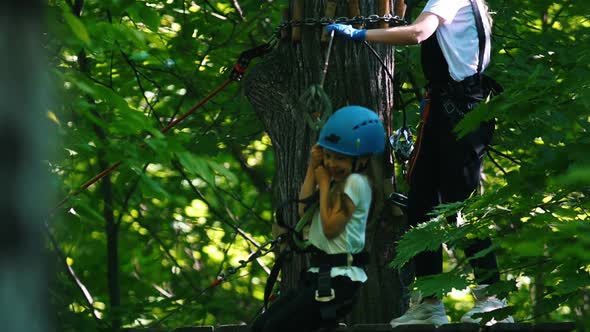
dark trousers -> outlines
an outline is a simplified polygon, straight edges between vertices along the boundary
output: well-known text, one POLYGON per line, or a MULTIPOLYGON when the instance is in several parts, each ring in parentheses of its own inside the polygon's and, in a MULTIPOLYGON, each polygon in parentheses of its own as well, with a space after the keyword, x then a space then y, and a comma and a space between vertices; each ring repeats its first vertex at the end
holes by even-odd
MULTIPOLYGON (((452 130, 455 123, 447 116, 443 107, 440 94, 432 93, 429 111, 424 119, 418 142, 415 158, 411 167, 408 209, 408 219, 411 227, 428 220, 427 214, 438 204, 462 201, 470 196, 477 188, 480 183, 480 176, 484 151, 491 138, 493 131, 493 123, 482 124, 480 128, 465 138, 458 140, 452 130)), ((435 251, 424 252, 416 256, 414 261, 416 277, 442 273, 442 246, 435 251)), ((488 284, 500 280, 494 253, 490 253, 481 258, 471 261, 477 281, 481 284, 488 284)), ((490 238, 476 239, 465 249, 466 256, 470 257, 491 245, 490 238)), ((456 222, 456 218, 452 217, 448 222, 456 222)))
POLYGON ((321 314, 323 310, 336 310, 336 318, 341 318, 350 312, 356 297, 357 290, 362 283, 352 281, 347 277, 340 276, 331 279, 332 285, 336 296, 331 302, 317 302, 315 299, 315 292, 317 288, 317 274, 313 273, 304 273, 297 288, 293 289, 282 295, 263 313, 255 320, 251 327, 251 332, 304 332, 313 331, 330 323, 335 323, 335 320, 327 321, 323 320, 321 314))

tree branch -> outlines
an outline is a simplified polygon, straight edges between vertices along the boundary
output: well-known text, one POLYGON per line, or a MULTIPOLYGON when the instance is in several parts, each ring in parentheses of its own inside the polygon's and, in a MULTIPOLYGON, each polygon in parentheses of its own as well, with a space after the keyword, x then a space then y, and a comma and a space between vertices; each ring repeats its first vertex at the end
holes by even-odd
POLYGON ((66 273, 71 282, 76 285, 78 289, 82 294, 90 310, 95 321, 100 325, 106 325, 99 317, 98 310, 94 306, 94 300, 90 292, 81 280, 77 276, 74 270, 67 262, 67 257, 61 248, 58 242, 51 232, 49 227, 46 221, 44 223, 44 229, 58 257, 62 263, 64 267, 66 273))

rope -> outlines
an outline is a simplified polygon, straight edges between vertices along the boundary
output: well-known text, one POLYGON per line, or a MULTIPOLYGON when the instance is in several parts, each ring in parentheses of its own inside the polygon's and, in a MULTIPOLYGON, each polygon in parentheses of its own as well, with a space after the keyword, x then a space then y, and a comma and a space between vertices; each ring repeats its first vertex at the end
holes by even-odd
POLYGON ((332 31, 329 38, 323 69, 321 73, 320 83, 311 86, 299 97, 299 108, 309 126, 312 130, 317 131, 321 128, 327 119, 332 113, 333 109, 331 101, 329 97, 324 90, 323 87, 327 73, 331 51, 335 34, 336 32, 332 31))

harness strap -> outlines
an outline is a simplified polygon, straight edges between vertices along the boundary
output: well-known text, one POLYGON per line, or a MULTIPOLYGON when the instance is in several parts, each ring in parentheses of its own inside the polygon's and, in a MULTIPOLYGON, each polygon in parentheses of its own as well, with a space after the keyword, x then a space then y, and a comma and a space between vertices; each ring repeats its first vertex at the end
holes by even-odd
POLYGON ((350 266, 363 267, 368 265, 369 260, 369 256, 367 252, 362 252, 354 254, 347 253, 333 254, 329 254, 322 252, 318 252, 313 254, 310 258, 310 262, 312 267, 318 266, 319 267, 326 265, 332 267, 339 267, 350 266))
POLYGON ((335 292, 331 284, 331 276, 330 274, 331 270, 331 266, 327 264, 323 264, 319 266, 319 270, 317 280, 317 288, 315 294, 315 300, 319 302, 328 302, 332 301, 335 297, 335 292))
MULTIPOLYGON (((361 268, 368 264, 369 260, 369 256, 368 253, 364 252, 353 254, 348 253, 328 254, 315 247, 311 247, 313 251, 310 260, 310 265, 313 267, 319 267, 317 282, 317 287, 315 295, 315 300, 319 302, 331 302, 336 296, 335 292, 331 284, 331 271, 332 267, 356 266, 361 268)), ((321 310, 322 320, 333 320, 336 316, 336 306, 327 306, 321 310)))
POLYGON ((480 74, 482 69, 485 50, 485 34, 483 25, 483 21, 480 13, 478 4, 477 0, 470 0, 470 2, 475 19, 475 23, 478 35, 479 45, 479 57, 478 61, 477 74, 480 74))

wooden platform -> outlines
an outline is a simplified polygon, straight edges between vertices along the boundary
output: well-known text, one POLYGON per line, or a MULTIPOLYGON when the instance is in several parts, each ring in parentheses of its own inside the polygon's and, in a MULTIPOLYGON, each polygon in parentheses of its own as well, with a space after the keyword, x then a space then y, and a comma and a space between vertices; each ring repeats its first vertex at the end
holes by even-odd
MULTIPOLYGON (((460 323, 443 325, 437 328, 433 325, 409 325, 393 328, 388 324, 360 324, 347 327, 342 326, 332 331, 337 332, 439 332, 570 332, 575 330, 575 324, 571 322, 560 322, 558 323, 539 323, 535 324, 523 323, 499 323, 489 327, 481 327, 476 324, 460 323)), ((145 328, 133 328, 123 330, 126 332, 250 332, 249 326, 243 325, 222 325, 217 327, 209 326, 187 327, 180 327, 169 330, 165 329, 145 328)), ((327 330, 322 330, 322 332, 327 332, 327 330)))

